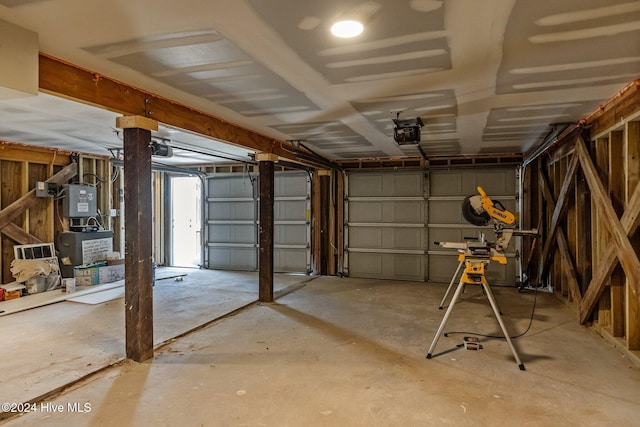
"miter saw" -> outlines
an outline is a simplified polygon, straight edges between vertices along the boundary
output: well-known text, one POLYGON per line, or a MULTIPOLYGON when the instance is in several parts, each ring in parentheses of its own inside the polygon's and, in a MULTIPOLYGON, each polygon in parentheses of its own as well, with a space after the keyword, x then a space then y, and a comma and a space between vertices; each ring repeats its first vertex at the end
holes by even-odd
POLYGON ((482 232, 478 239, 468 237, 465 242, 434 242, 442 247, 458 249, 459 264, 439 308, 441 308, 460 270, 464 264, 464 269, 458 285, 426 357, 430 359, 440 336, 459 296, 467 284, 480 285, 485 292, 518 366, 521 370, 525 369, 513 345, 502 320, 500 311, 485 276, 485 271, 491 260, 503 264, 507 263, 505 252, 513 235, 536 235, 538 230, 517 230, 515 215, 510 212, 498 201, 494 202, 481 187, 477 186, 478 195, 469 196, 464 199, 462 206, 463 217, 470 223, 477 226, 486 226, 493 222, 497 242, 486 241, 482 232))
POLYGON ((496 238, 495 242, 486 241, 482 232, 478 239, 468 239, 464 242, 433 242, 441 247, 458 249, 460 252, 464 251, 467 256, 476 256, 485 253, 489 258, 502 264, 507 264, 505 251, 508 247, 511 239, 515 235, 537 235, 537 230, 521 230, 517 228, 515 215, 506 209, 501 202, 492 200, 479 185, 477 189, 479 194, 466 197, 462 204, 462 214, 466 221, 477 226, 486 226, 493 223, 496 238))
POLYGON ((477 189, 479 194, 466 197, 462 205, 462 213, 464 218, 470 223, 477 226, 485 226, 493 223, 497 240, 496 245, 497 249, 503 251, 508 247, 510 240, 513 235, 537 235, 537 230, 523 230, 517 229, 516 220, 514 214, 509 211, 498 201, 493 201, 485 192, 482 187, 478 186, 477 189))

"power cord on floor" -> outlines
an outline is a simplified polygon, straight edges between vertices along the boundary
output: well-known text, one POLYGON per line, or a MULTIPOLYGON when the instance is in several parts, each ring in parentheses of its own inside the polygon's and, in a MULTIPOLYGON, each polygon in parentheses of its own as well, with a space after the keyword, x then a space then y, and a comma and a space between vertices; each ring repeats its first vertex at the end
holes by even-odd
MULTIPOLYGON (((514 336, 510 336, 511 339, 515 339, 524 336, 531 328, 534 316, 537 300, 537 295, 538 291, 536 286, 534 289, 534 299, 532 307, 528 326, 523 332, 514 336)), ((456 334, 473 335, 488 338, 502 339, 506 339, 506 337, 502 335, 494 335, 480 334, 475 332, 463 331, 455 331, 451 332, 445 332, 443 336, 447 337, 450 335, 456 334)))

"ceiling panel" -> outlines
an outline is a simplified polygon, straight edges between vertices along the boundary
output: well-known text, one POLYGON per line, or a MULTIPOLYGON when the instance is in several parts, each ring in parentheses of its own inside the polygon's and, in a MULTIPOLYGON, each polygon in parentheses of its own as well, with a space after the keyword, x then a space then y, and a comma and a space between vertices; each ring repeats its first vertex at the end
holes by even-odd
POLYGON ((638 2, 611 0, 587 0, 576 2, 549 0, 540 0, 535 2, 519 1, 515 4, 505 32, 503 61, 498 73, 498 93, 530 92, 581 87, 586 88, 601 84, 617 84, 622 86, 640 75, 640 6, 638 2))
POLYGON ((186 92, 209 100, 246 116, 258 116, 280 112, 317 111, 318 107, 311 102, 304 94, 296 90, 283 79, 260 64, 213 30, 181 33, 170 33, 119 42, 111 44, 85 47, 87 51, 144 74, 186 92))
MULTIPOLYGON (((76 0, 0 1, 0 18, 38 33, 41 52, 212 115, 278 141, 304 141, 305 146, 331 159, 446 155, 527 151, 541 142, 557 123, 578 122, 640 75, 640 1, 636 0, 485 0, 481 1, 389 0, 366 1, 348 0, 299 1, 291 0, 184 0, 180 2, 76 0), (397 112, 402 120, 420 117, 424 123, 421 145, 398 146, 391 137, 397 112), (328 28, 339 18, 361 18, 365 32, 353 39, 333 38, 328 28)), ((113 127, 116 114, 43 94, 30 100, 6 100, 0 103, 0 139, 98 153, 122 144, 113 127)), ((173 161, 180 163, 249 158, 251 151, 179 130, 162 126, 158 136, 180 147, 173 161)))

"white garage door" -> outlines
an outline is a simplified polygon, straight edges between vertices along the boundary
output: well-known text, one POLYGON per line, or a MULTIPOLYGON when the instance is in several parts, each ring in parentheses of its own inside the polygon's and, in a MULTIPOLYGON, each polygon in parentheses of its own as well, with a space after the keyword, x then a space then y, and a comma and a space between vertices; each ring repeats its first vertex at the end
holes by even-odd
POLYGON ((311 269, 311 237, 310 214, 311 193, 310 178, 306 172, 276 172, 275 177, 274 200, 274 272, 300 272, 309 273, 311 269))
POLYGON ((345 271, 349 276, 409 280, 425 280, 426 221, 425 202, 425 176, 423 171, 395 172, 380 172, 354 172, 347 175, 346 195, 345 262, 345 271))
MULTIPOLYGON (((477 227, 469 224, 462 217, 461 205, 466 196, 477 194, 476 186, 482 186, 490 197, 503 203, 509 211, 516 213, 516 177, 514 167, 481 170, 475 169, 465 169, 418 171, 379 171, 373 172, 351 171, 347 176, 345 211, 345 241, 346 251, 344 271, 350 276, 359 277, 440 282, 448 283, 457 267, 457 251, 436 246, 433 241, 463 242, 466 237, 478 237, 480 232, 484 232, 487 240, 496 240, 492 227, 477 227)), ((507 254, 510 258, 507 267, 494 262, 489 265, 487 276, 490 283, 511 284, 515 282, 516 263, 513 258, 516 250, 510 250, 507 254)))
POLYGON ((257 269, 258 256, 257 245, 257 230, 256 225, 258 216, 257 195, 258 188, 257 176, 241 175, 218 175, 207 178, 207 242, 208 268, 215 269, 246 270, 253 271, 257 269))
MULTIPOLYGON (((207 181, 207 246, 208 268, 215 269, 242 270, 254 271, 258 269, 258 252, 259 190, 257 174, 230 174, 210 176, 207 181)), ((301 272, 308 273, 310 269, 310 222, 308 218, 310 206, 310 181, 306 172, 277 172, 275 176, 274 199, 274 272, 301 272)))

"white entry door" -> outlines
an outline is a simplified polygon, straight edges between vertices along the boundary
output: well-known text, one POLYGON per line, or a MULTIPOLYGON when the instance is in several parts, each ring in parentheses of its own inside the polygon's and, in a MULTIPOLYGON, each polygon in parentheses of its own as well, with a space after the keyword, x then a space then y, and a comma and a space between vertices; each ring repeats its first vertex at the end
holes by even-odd
POLYGON ((172 222, 172 265, 180 267, 196 267, 202 264, 201 256, 202 252, 201 219, 202 206, 201 189, 201 180, 196 177, 171 177, 172 210, 171 214, 172 222))

